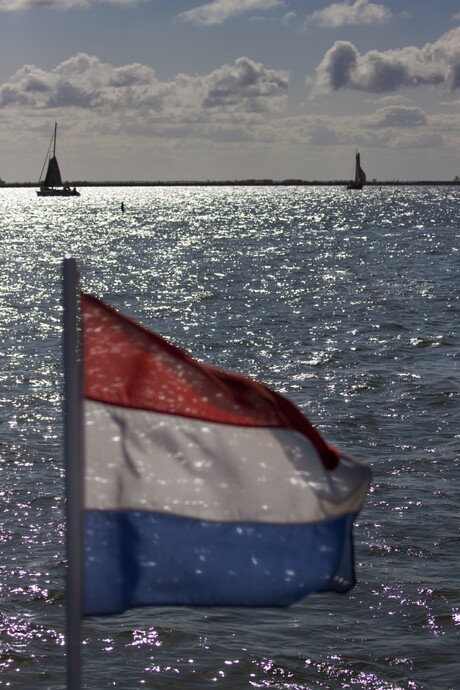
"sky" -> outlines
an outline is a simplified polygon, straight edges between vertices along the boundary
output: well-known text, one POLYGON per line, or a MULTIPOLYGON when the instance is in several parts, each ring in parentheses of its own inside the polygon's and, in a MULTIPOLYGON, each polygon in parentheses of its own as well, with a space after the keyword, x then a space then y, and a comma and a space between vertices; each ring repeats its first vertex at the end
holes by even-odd
POLYGON ((460 172, 460 0, 207 0, 23 0, 0 0, 0 177, 7 182, 38 182, 54 124, 58 123, 58 158, 64 179, 94 181, 226 181, 256 179, 326 181, 351 179, 357 149, 369 181, 453 180, 460 172))

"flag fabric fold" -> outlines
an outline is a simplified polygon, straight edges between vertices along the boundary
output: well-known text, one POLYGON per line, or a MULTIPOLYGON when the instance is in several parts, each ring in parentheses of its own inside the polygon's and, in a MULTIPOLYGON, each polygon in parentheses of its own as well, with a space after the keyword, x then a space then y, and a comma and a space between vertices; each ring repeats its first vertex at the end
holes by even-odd
POLYGON ((169 342, 92 296, 81 295, 83 354, 85 433, 84 512, 85 527, 84 615, 116 614, 132 607, 154 605, 220 606, 288 606, 313 591, 347 591, 355 584, 352 527, 370 485, 371 470, 327 445, 302 412, 287 399, 255 381, 198 362, 169 342))

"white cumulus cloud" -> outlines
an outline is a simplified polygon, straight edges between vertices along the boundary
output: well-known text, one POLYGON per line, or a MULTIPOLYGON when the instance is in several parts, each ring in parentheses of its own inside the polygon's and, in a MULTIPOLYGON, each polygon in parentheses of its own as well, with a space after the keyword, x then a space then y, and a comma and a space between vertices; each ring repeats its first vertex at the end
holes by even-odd
POLYGON ((18 106, 32 110, 51 108, 76 108, 102 112, 108 109, 121 113, 126 111, 166 113, 177 121, 184 119, 207 117, 211 109, 215 113, 260 113, 278 109, 284 103, 289 81, 288 72, 270 69, 245 57, 240 57, 232 64, 226 64, 208 74, 202 75, 179 74, 170 82, 159 81, 154 70, 146 65, 135 63, 118 67, 103 62, 97 57, 81 53, 61 63, 48 73, 35 65, 26 65, 19 70, 6 82, 0 85, 0 109, 18 106))
POLYGON ((390 11, 383 5, 374 3, 367 0, 355 0, 354 4, 351 5, 347 2, 334 3, 327 7, 321 10, 317 10, 307 17, 307 24, 314 24, 322 27, 333 28, 338 28, 347 25, 359 25, 382 24, 389 20, 392 16, 390 11))
POLYGON ((379 109, 372 115, 367 118, 366 122, 367 126, 380 128, 391 127, 408 127, 412 128, 417 127, 422 127, 428 125, 428 119, 425 112, 421 108, 410 106, 391 105, 379 109))
POLYGON ((417 87, 425 85, 441 86, 451 91, 460 87, 460 26, 441 36, 436 42, 427 44, 421 48, 411 46, 396 50, 380 51, 372 50, 362 55, 352 43, 345 41, 337 41, 324 56, 316 71, 316 87, 323 91, 337 91, 341 89, 348 89, 373 93, 388 93, 407 87, 417 87))
POLYGON ((251 12, 267 10, 283 6, 284 0, 213 0, 213 1, 184 12, 178 16, 184 21, 207 26, 223 24, 228 20, 239 15, 251 12))

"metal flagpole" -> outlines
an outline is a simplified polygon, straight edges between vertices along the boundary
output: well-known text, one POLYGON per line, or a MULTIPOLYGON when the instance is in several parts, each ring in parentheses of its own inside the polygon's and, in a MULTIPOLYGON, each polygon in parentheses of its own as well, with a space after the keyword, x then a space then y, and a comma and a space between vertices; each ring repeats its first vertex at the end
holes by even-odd
POLYGON ((78 270, 76 260, 66 256, 63 262, 64 343, 64 454, 66 510, 66 557, 67 561, 66 578, 66 654, 67 690, 81 690, 81 646, 83 543, 82 480, 83 470, 82 367, 81 363, 80 312, 80 295, 78 270))

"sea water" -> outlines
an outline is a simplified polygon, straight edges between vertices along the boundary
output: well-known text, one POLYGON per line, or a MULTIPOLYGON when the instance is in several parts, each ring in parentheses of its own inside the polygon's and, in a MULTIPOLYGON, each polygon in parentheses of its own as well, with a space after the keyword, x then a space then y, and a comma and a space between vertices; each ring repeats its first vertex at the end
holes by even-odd
POLYGON ((203 361, 256 378, 295 401, 329 442, 367 464, 373 469, 373 486, 355 526, 357 585, 348 595, 316 594, 287 610, 145 608, 109 618, 85 619, 83 626, 83 687, 90 689, 264 688, 289 689, 454 689, 459 687, 460 598, 458 584, 460 546, 459 513, 460 402, 459 397, 459 266, 460 188, 451 186, 367 188, 355 193, 336 187, 172 187, 82 188, 80 198, 37 199, 34 189, 0 190, 1 334, 0 371, 0 688, 55 690, 65 688, 63 458, 62 397, 62 260, 66 252, 80 260, 83 289, 111 303, 203 361))

